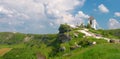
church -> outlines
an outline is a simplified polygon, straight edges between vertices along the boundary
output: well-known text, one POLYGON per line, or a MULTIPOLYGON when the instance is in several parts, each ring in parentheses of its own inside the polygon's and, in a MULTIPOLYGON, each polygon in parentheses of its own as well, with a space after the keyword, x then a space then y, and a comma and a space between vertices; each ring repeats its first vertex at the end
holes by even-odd
POLYGON ((94 17, 92 16, 91 15, 88 19, 88 24, 90 24, 90 26, 96 30, 98 26, 98 24, 94 17))

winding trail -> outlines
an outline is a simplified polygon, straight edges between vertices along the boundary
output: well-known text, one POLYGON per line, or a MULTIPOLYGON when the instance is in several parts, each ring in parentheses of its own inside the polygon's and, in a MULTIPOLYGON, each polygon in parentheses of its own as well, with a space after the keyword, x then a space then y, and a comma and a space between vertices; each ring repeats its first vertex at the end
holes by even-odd
POLYGON ((98 35, 91 32, 87 29, 82 29, 84 30, 78 30, 78 32, 80 32, 84 34, 86 35, 84 36, 88 36, 93 37, 99 39, 104 39, 108 41, 109 43, 111 39, 104 37, 102 37, 102 36, 98 34, 98 35))

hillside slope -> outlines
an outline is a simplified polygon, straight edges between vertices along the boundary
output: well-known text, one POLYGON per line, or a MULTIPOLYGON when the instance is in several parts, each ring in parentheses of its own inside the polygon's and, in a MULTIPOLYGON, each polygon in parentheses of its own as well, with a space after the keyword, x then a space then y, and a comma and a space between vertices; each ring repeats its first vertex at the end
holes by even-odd
POLYGON ((119 59, 120 57, 120 48, 117 46, 120 46, 120 44, 100 44, 98 45, 92 46, 82 49, 78 49, 74 51, 72 51, 72 55, 68 57, 68 56, 62 58, 65 59, 119 59))
POLYGON ((120 48, 117 46, 120 46, 119 41, 120 38, 119 34, 120 30, 101 30, 87 29, 84 28, 80 29, 75 29, 68 32, 67 32, 60 34, 25 34, 19 33, 5 32, 1 32, 0 35, 0 49, 9 48, 13 49, 12 50, 6 53, 2 56, 0 56, 0 59, 22 59, 20 58, 29 59, 39 59, 40 57, 46 59, 111 59, 115 58, 116 59, 120 58, 119 56, 120 48), (113 41, 111 44, 110 40, 112 39, 118 42, 116 43, 113 41))

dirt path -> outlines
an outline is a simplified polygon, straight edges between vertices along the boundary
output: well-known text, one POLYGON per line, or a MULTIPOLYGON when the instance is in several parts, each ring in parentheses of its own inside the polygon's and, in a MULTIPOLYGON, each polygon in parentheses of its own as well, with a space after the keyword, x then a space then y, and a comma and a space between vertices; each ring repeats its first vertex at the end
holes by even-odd
POLYGON ((36 54, 37 58, 38 59, 46 59, 46 57, 40 53, 38 53, 36 54))
POLYGON ((0 49, 0 56, 2 56, 11 50, 13 48, 4 48, 0 49))
POLYGON ((84 36, 91 36, 98 39, 104 39, 108 41, 108 43, 111 39, 100 36, 98 36, 95 34, 91 32, 90 32, 86 29, 82 30, 79 30, 77 31, 82 33, 86 35, 84 36))

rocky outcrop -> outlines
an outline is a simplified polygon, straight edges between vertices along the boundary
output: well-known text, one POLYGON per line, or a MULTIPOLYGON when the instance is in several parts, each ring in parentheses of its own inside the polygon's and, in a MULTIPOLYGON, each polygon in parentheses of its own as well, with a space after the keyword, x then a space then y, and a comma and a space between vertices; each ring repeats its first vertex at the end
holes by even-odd
POLYGON ((112 39, 108 42, 113 43, 120 43, 120 40, 118 39, 112 39))
POLYGON ((66 49, 66 47, 64 46, 60 48, 60 51, 65 51, 66 49))
POLYGON ((58 34, 58 38, 63 44, 63 42, 67 42, 71 40, 72 39, 70 35, 68 34, 60 33, 62 34, 58 34))
POLYGON ((70 46, 70 50, 74 50, 74 49, 82 47, 80 46, 82 45, 78 45, 75 41, 75 45, 74 46, 70 46))

